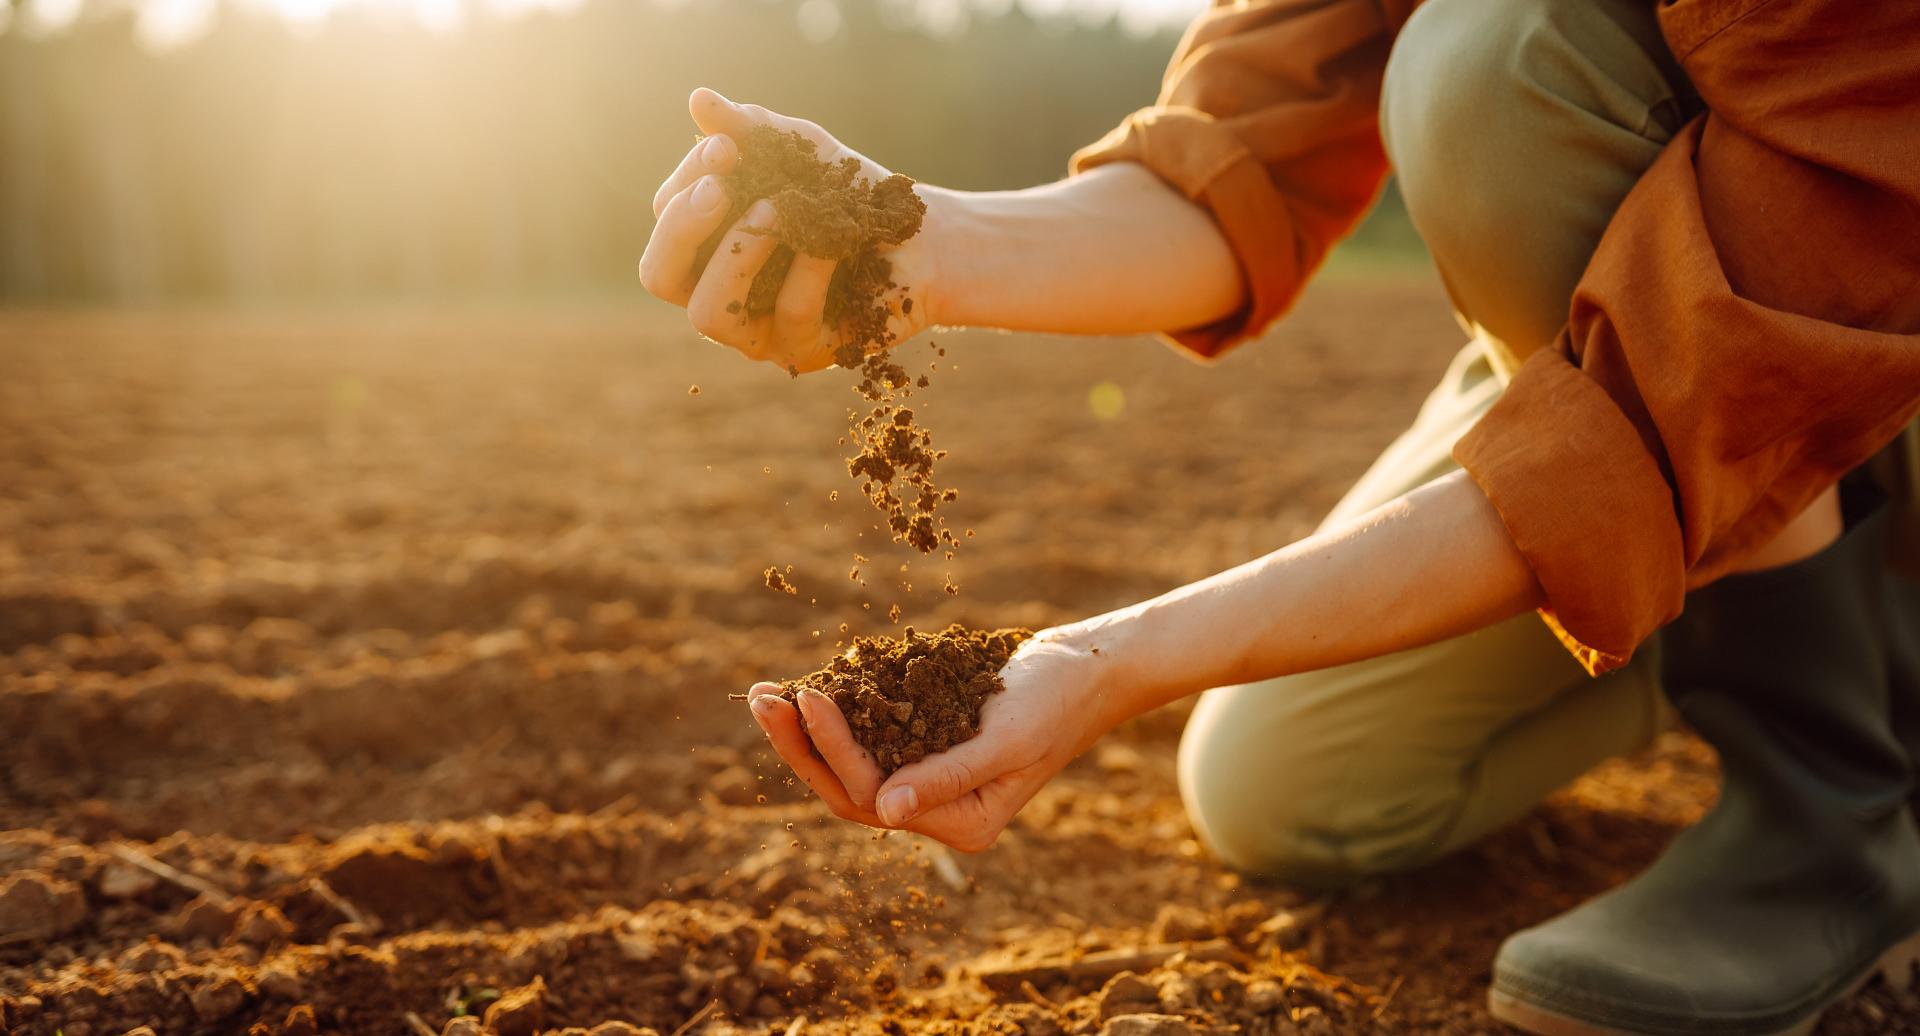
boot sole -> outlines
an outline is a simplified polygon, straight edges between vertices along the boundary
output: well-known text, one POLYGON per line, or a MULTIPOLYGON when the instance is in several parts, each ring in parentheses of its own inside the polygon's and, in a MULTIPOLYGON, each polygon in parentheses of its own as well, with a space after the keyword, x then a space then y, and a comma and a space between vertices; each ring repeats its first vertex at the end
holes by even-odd
POLYGON ((1916 931, 1886 950, 1878 960, 1820 1004, 1805 1018, 1784 1028, 1743 1030, 1733 1020, 1721 1025, 1698 1023, 1684 1029, 1676 1028, 1659 1033, 1616 1028, 1560 1013, 1495 989, 1489 990, 1488 1011, 1496 1020, 1537 1036, 1664 1036, 1685 1031, 1718 1036, 1809 1036, 1828 1009, 1852 997, 1877 973, 1896 988, 1909 988, 1915 984, 1914 968, 1920 965, 1920 931, 1916 931))

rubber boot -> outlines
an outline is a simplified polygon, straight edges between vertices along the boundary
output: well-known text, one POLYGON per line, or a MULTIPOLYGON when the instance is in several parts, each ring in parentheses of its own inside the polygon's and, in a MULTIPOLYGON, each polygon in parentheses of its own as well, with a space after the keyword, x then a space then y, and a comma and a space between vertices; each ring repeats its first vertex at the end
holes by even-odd
POLYGON ((1720 755, 1723 777, 1720 802, 1638 878, 1566 914, 1508 938, 1496 958, 1489 1008, 1497 1019, 1543 1036, 1779 1036, 1811 1032, 1822 1013, 1881 968, 1904 985, 1920 948, 1920 837, 1908 807, 1914 769, 1892 728, 1887 586, 1885 510, 1855 525, 1824 552, 1784 568, 1726 578, 1689 596, 1685 613, 1663 633, 1662 675, 1667 693, 1685 719, 1720 755))

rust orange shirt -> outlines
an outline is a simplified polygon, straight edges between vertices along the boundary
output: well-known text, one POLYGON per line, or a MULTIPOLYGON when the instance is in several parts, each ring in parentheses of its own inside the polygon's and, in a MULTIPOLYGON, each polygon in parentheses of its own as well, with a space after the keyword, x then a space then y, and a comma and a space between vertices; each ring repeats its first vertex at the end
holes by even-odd
MULTIPOLYGON (((1889 442, 1920 412, 1920 5, 1856 0, 1680 0, 1659 8, 1663 33, 1708 109, 1669 144, 1615 213, 1577 290, 1557 345, 1526 360, 1497 404, 1457 446, 1454 454, 1494 504, 1546 592, 1543 616, 1590 673, 1619 667, 1645 638, 1679 613, 1686 590, 1717 578, 1771 538, 1823 490, 1889 442)), ((1241 313, 1217 324, 1169 334, 1183 348, 1211 357, 1258 333, 1285 311, 1328 250, 1366 211, 1388 170, 1376 123, 1381 77, 1393 38, 1418 0, 1270 0, 1216 5, 1191 27, 1169 67, 1159 101, 1074 157, 1076 170, 1121 159, 1141 162, 1213 214, 1241 262, 1251 299, 1241 313)))

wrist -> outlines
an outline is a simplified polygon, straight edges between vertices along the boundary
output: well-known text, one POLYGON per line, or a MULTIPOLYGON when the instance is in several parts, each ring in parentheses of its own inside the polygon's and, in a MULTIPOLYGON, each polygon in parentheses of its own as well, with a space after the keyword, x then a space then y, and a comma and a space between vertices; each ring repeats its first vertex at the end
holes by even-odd
POLYGON ((1082 705, 1093 718, 1098 729, 1103 732, 1163 703, 1157 696, 1151 667, 1145 664, 1150 652, 1145 648, 1144 607, 1135 605, 1047 631, 1047 636, 1079 657, 1086 673, 1080 684, 1085 690, 1082 705))
POLYGON ((959 327, 978 325, 977 314, 970 312, 979 301, 979 217, 972 193, 921 184, 918 190, 927 207, 922 229, 929 261, 935 272, 922 292, 921 304, 927 308, 927 323, 932 326, 959 327))

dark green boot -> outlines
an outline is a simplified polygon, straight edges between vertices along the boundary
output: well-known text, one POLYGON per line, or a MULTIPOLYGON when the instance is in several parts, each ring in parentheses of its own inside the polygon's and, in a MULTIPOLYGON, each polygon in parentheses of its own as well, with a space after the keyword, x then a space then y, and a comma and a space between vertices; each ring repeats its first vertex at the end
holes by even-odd
POLYGON ((1567 914, 1507 939, 1496 960, 1489 1006, 1497 1019, 1546 1036, 1637 1034, 1645 1036, 1775 1036, 1811 1032, 1822 1012, 1883 967, 1903 983, 1920 948, 1920 835, 1907 805, 1914 771, 1891 725, 1889 586, 1884 576, 1887 528, 1884 511, 1856 525, 1826 551, 1791 566, 1722 580, 1689 596, 1685 613, 1662 633, 1663 679, 1668 695, 1692 727, 1719 751, 1724 776, 1720 802, 1699 824, 1681 834, 1645 874, 1567 914))

